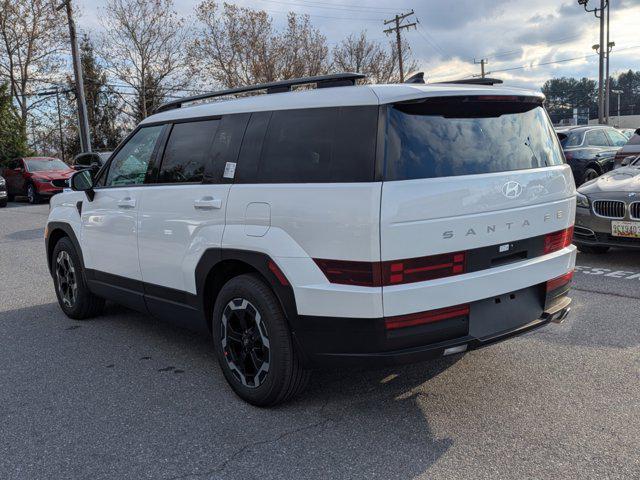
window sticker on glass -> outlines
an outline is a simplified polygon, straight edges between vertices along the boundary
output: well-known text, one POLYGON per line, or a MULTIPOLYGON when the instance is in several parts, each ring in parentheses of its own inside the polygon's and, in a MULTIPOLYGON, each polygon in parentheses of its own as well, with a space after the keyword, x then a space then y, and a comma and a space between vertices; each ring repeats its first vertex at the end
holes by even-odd
POLYGON ((226 163, 223 176, 224 178, 233 179, 235 175, 236 166, 236 162, 226 162, 226 163))

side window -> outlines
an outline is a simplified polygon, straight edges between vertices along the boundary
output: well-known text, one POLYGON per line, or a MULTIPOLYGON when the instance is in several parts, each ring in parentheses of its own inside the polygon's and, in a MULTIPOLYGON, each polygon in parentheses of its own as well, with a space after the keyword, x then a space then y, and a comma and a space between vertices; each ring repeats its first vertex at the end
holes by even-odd
POLYGON ((605 133, 601 128, 597 130, 591 130, 586 133, 586 141, 587 145, 594 146, 610 146, 605 133))
POLYGON ((640 145, 640 134, 635 134, 629 139, 628 144, 631 145, 640 145))
POLYGON ((611 141, 612 145, 618 147, 624 146, 627 143, 628 139, 621 133, 615 130, 608 130, 607 132, 611 141))
POLYGON ((243 137, 251 114, 241 114, 227 115, 221 120, 213 142, 210 166, 205 172, 204 183, 210 183, 233 182, 235 170, 229 171, 229 177, 224 178, 225 168, 227 163, 236 164, 243 137))
POLYGON ((164 126, 154 126, 140 129, 124 146, 117 154, 110 163, 109 169, 106 177, 105 186, 125 186, 140 185, 144 183, 146 174, 151 162, 155 147, 164 126))
POLYGON ((564 145, 564 147, 573 147, 581 145, 584 133, 570 133, 568 138, 564 145))
POLYGON ((242 183, 302 183, 357 182, 373 181, 374 177, 378 107, 366 107, 322 108, 279 111, 273 112, 265 135, 262 124, 267 120, 264 114, 252 118, 247 131, 240 160, 238 181, 242 183), (263 135, 265 139, 259 148, 263 135))
POLYGON ((157 181, 159 183, 197 183, 202 182, 206 169, 211 158, 211 148, 220 120, 210 120, 174 124, 165 149, 157 181))

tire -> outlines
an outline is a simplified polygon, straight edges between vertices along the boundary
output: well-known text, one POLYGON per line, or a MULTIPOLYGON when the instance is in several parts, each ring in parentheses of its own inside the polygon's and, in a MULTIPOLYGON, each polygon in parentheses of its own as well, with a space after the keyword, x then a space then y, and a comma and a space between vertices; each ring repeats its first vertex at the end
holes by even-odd
POLYGON ((52 259, 52 270, 55 290, 59 305, 65 314, 71 319, 82 320, 97 316, 103 311, 105 300, 91 293, 86 282, 81 261, 71 240, 67 237, 63 237, 58 241, 53 250, 52 259))
POLYGON ((581 245, 577 245, 578 250, 583 253, 588 254, 604 254, 608 252, 610 248, 611 247, 603 246, 593 246, 581 245))
POLYGON ((589 167, 584 171, 583 178, 583 183, 585 183, 600 176, 600 174, 596 169, 589 167))
POLYGON ((4 208, 6 207, 8 202, 7 198, 4 198, 6 199, 0 200, 0 208, 4 208))
POLYGON ((30 204, 37 204, 41 203, 42 199, 42 198, 38 192, 37 189, 33 183, 29 183, 27 186, 26 192, 26 196, 30 204))
POLYGON ((244 274, 229 280, 222 288, 215 302, 212 318, 212 331, 217 358, 226 380, 239 397, 251 404, 262 407, 271 406, 288 401, 300 393, 308 382, 311 373, 303 368, 295 349, 285 316, 273 292, 258 275, 244 274))

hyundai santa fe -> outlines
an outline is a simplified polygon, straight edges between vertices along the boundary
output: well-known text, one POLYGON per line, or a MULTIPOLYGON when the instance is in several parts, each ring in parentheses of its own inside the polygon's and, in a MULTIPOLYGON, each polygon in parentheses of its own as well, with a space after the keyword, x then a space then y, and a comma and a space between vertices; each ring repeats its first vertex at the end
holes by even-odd
POLYGON ((266 407, 288 400, 302 390, 312 369, 329 366, 402 364, 468 351, 562 320, 569 313, 569 291, 577 250, 571 243, 576 204, 575 184, 538 92, 505 87, 462 84, 355 85, 359 74, 339 74, 271 83, 213 93, 172 102, 142 122, 119 147, 95 177, 88 169, 75 173, 66 192, 53 198, 46 233, 47 259, 61 309, 71 318, 84 319, 99 315, 107 299, 212 336, 217 359, 228 383, 242 399, 266 407), (221 96, 227 100, 202 103, 221 96), (317 87, 293 90, 303 84, 317 87))

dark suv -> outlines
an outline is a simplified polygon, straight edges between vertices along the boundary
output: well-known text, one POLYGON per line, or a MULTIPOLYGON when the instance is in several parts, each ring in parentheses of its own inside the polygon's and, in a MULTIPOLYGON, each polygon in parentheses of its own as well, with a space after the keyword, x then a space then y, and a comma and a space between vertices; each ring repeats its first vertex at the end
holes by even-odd
POLYGON ((627 143, 626 137, 615 128, 606 126, 592 125, 590 126, 579 126, 555 129, 559 137, 567 162, 571 167, 577 186, 593 179, 613 169, 615 155, 618 149, 627 143))

